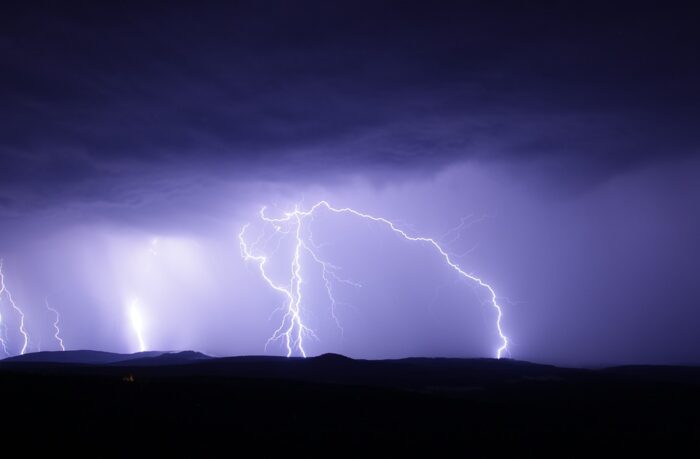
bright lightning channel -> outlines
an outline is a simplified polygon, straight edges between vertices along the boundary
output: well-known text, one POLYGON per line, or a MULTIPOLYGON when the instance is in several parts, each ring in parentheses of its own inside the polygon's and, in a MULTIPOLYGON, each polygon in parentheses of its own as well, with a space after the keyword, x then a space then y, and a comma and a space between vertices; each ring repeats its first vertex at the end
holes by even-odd
POLYGON ((49 311, 53 312, 55 316, 55 320, 53 323, 54 331, 55 329, 54 337, 58 343, 62 351, 66 351, 63 340, 60 335, 60 330, 59 325, 60 319, 60 315, 58 311, 49 305, 48 298, 45 298, 45 303, 46 307, 49 311))
POLYGON ((273 281, 266 270, 267 256, 255 253, 255 249, 261 238, 251 244, 246 242, 245 234, 250 224, 245 224, 238 236, 243 260, 257 262, 262 279, 272 288, 286 297, 285 313, 281 324, 268 341, 268 343, 284 338, 288 358, 296 350, 301 356, 306 357, 303 340, 306 335, 315 336, 312 330, 304 324, 301 314, 302 310, 302 289, 301 252, 308 252, 316 263, 321 265, 324 282, 331 302, 333 319, 340 326, 334 310, 336 302, 331 290, 331 278, 343 282, 352 283, 335 275, 338 268, 320 259, 313 250, 314 245, 310 237, 304 239, 302 229, 307 218, 313 219, 314 212, 322 208, 337 214, 348 214, 384 225, 407 241, 425 243, 435 249, 449 267, 463 277, 477 284, 488 292, 490 305, 496 312, 496 327, 501 343, 496 352, 496 358, 500 358, 508 349, 509 341, 502 328, 503 312, 493 287, 476 275, 464 271, 434 239, 426 237, 409 235, 390 220, 361 212, 351 208, 335 208, 326 201, 320 201, 306 211, 301 211, 297 205, 292 212, 288 212, 278 219, 266 216, 264 206, 259 213, 261 220, 275 229, 275 233, 294 234, 295 242, 291 265, 291 276, 288 282, 280 284, 273 281), (284 233, 281 228, 290 225, 292 229, 284 233))
POLYGON ((146 347, 143 336, 143 320, 139 306, 139 302, 138 299, 133 299, 129 304, 128 309, 128 313, 132 328, 137 339, 139 347, 139 352, 143 352, 146 351, 146 347))
MULTIPOLYGON (((22 310, 15 302, 9 289, 7 289, 3 269, 3 262, 0 258, 0 298, 4 293, 13 310, 18 314, 20 320, 19 331, 23 337, 23 343, 20 352, 21 355, 25 354, 29 343, 29 336, 24 323, 25 316, 22 310)), ((5 337, 0 337, 0 344, 6 354, 8 354, 7 345, 5 337)), ((0 322, 2 321, 2 317, 0 315, 0 322)))

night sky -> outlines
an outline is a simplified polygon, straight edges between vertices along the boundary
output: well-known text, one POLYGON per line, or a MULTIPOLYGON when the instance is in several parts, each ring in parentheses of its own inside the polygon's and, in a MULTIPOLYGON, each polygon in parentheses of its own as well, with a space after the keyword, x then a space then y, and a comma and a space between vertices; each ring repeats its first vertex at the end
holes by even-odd
MULTIPOLYGON (((700 283, 697 279, 700 249, 700 18, 691 8, 666 3, 448 2, 167 2, 26 2, 3 3, 0 13, 0 249, 6 285, 25 313, 31 351, 57 349, 46 301, 61 313, 61 334, 68 348, 134 352, 139 348, 128 306, 137 300, 147 349, 193 349, 215 355, 286 354, 282 343, 265 344, 279 324, 284 298, 265 284, 256 264, 242 259, 237 234, 248 221, 260 231, 259 208, 275 216, 322 201, 388 218, 411 234, 436 238, 463 269, 488 281, 500 297, 512 358, 570 365, 626 363, 700 363, 700 283)), ((313 223, 313 239, 324 258, 361 287, 338 283, 334 291, 340 328, 333 319, 318 267, 305 260, 304 317, 318 338, 305 341, 310 355, 333 352, 364 358, 423 356, 491 357, 499 344, 494 315, 479 287, 454 274, 430 248, 411 243, 370 222, 319 212, 313 223)), ((0 308, 10 355, 19 353, 18 317, 3 296, 0 308)), ((281 283, 289 270, 289 243, 283 240, 270 269, 281 283)))

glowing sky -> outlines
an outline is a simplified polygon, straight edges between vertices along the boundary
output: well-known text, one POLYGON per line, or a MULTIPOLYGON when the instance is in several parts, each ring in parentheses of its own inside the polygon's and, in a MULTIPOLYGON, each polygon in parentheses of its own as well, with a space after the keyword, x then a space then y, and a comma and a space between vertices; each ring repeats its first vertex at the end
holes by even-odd
MULTIPOLYGON (((569 364, 699 362, 700 284, 696 280, 700 243, 700 107, 698 32, 691 15, 681 10, 652 10, 637 5, 542 7, 476 2, 469 5, 374 2, 237 3, 233 5, 172 3, 167 9, 128 1, 116 7, 71 1, 60 6, 36 1, 8 7, 0 19, 0 251, 8 287, 25 312, 31 350, 58 349, 51 307, 60 312, 61 337, 67 347, 131 352, 141 349, 194 349, 217 355, 286 353, 283 345, 263 347, 279 323, 280 298, 241 257, 238 236, 242 226, 257 219, 261 206, 274 216, 324 200, 397 221, 409 232, 439 239, 462 267, 489 281, 503 298, 504 326, 515 358, 569 364)), ((448 270, 435 254, 369 224, 319 215, 314 222, 314 238, 323 257, 362 288, 340 284, 335 292, 342 329, 334 322, 319 274, 308 285, 308 318, 319 339, 308 343, 309 353, 336 352, 367 358, 417 355, 492 356, 499 343, 492 314, 479 291, 448 270)), ((14 354, 21 345, 16 320, 4 299, 0 308, 14 354)))

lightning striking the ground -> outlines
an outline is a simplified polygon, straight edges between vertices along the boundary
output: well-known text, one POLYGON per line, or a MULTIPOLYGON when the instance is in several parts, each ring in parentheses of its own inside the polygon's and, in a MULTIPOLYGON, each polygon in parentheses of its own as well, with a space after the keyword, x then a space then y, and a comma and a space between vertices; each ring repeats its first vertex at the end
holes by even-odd
POLYGON ((128 308, 128 313, 132 328, 137 339, 138 343, 138 351, 142 352, 146 351, 146 347, 145 342, 143 336, 143 320, 139 306, 139 299, 134 299, 129 303, 128 308))
POLYGON ((49 311, 53 312, 55 316, 55 320, 53 323, 53 325, 55 332, 53 336, 58 343, 62 351, 66 351, 63 340, 60 335, 60 330, 59 325, 60 319, 60 315, 58 311, 49 305, 48 298, 45 298, 45 303, 46 307, 49 311))
MULTIPOLYGON (((15 302, 10 291, 6 286, 5 277, 3 269, 3 261, 0 259, 0 300, 4 294, 12 308, 19 317, 19 331, 23 338, 23 340, 20 352, 21 355, 25 354, 27 350, 29 342, 29 335, 25 327, 25 316, 23 311, 15 302)), ((6 338, 5 336, 0 337, 0 344, 2 347, 4 352, 9 355, 6 338)), ((0 323, 4 320, 0 315, 0 323)), ((2 326, 5 326, 4 321, 2 326)))
POLYGON ((388 219, 367 214, 351 208, 335 208, 326 201, 320 201, 304 212, 297 205, 293 211, 284 213, 282 217, 274 218, 267 216, 265 206, 260 210, 259 215, 262 221, 274 230, 273 234, 294 235, 294 249, 290 266, 290 279, 282 283, 275 282, 266 269, 270 255, 258 253, 257 248, 263 238, 264 233, 255 241, 251 243, 246 242, 245 234, 250 225, 246 224, 238 235, 243 260, 256 262, 262 278, 270 287, 285 296, 284 313, 280 326, 275 330, 268 343, 283 339, 287 350, 287 357, 291 356, 296 352, 305 358, 304 338, 308 336, 315 337, 314 333, 304 322, 302 316, 303 309, 302 286, 304 282, 302 275, 302 253, 308 253, 313 261, 321 266, 323 279, 331 305, 331 314, 341 330, 340 324, 335 312, 336 301, 332 291, 332 280, 357 285, 336 275, 339 268, 321 259, 314 250, 318 248, 313 242, 309 226, 316 212, 323 209, 336 214, 347 214, 383 225, 407 241, 422 243, 431 246, 444 261, 448 267, 464 278, 475 283, 488 292, 490 306, 495 310, 496 316, 495 327, 501 342, 495 354, 499 360, 508 349, 509 341, 502 328, 503 311, 493 287, 477 276, 463 270, 450 256, 434 238, 410 235, 388 219))

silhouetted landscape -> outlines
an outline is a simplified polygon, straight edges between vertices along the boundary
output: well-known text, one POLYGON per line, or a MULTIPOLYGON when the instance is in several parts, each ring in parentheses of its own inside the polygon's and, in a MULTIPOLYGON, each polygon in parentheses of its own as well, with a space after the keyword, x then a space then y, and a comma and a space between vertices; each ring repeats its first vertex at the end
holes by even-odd
POLYGON ((425 358, 390 360, 356 360, 331 353, 307 359, 257 356, 214 358, 195 352, 152 352, 121 354, 91 351, 62 352, 43 352, 9 358, 0 362, 0 382, 2 394, 13 394, 4 401, 3 415, 15 422, 5 424, 5 432, 23 431, 38 418, 61 420, 51 424, 50 432, 61 436, 77 432, 94 437, 119 432, 128 434, 194 438, 251 433, 294 433, 305 437, 324 434, 400 435, 480 440, 494 438, 526 439, 544 435, 657 439, 689 437, 700 434, 700 367, 626 366, 594 370, 565 368, 513 360, 425 358))

